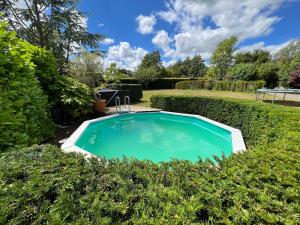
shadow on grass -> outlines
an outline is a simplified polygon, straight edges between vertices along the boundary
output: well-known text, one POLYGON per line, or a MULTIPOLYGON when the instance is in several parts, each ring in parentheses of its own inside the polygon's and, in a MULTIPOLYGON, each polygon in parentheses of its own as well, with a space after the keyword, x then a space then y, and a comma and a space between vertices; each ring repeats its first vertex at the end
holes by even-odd
MULTIPOLYGON (((286 106, 299 107, 300 107, 300 102, 290 101, 276 100, 275 99, 274 104, 286 106)), ((270 103, 272 103, 272 100, 263 100, 263 102, 270 103)))

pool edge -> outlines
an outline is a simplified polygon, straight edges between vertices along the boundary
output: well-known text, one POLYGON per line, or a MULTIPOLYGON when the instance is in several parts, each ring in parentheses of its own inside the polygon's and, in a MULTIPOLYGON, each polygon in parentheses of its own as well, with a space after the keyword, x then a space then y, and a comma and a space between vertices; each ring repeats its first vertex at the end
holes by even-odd
MULTIPOLYGON (((218 122, 199 115, 191 114, 178 113, 165 111, 159 111, 155 112, 143 112, 145 113, 158 113, 156 112, 167 114, 186 116, 200 119, 206 122, 207 122, 224 129, 230 132, 232 136, 232 152, 234 153, 238 153, 246 150, 246 148, 242 133, 240 130, 229 126, 218 122)), ((84 157, 97 157, 97 156, 75 145, 75 144, 77 140, 86 128, 92 123, 116 117, 121 115, 123 114, 115 114, 113 115, 107 116, 94 119, 83 122, 67 140, 63 145, 62 143, 61 149, 65 152, 69 153, 71 152, 80 153, 84 155, 86 156, 84 157)), ((125 114, 129 114, 142 113, 142 112, 129 112, 125 114)))

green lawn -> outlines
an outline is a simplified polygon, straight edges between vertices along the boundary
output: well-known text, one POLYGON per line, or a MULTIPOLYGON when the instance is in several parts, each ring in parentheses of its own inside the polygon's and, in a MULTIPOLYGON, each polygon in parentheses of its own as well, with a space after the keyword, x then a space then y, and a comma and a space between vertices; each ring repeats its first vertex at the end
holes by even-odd
MULTIPOLYGON (((224 97, 242 99, 255 100, 255 93, 238 92, 226 91, 204 90, 182 90, 172 89, 168 89, 166 90, 147 90, 143 91, 143 96, 142 101, 134 105, 148 107, 150 107, 150 97, 153 95, 161 94, 166 95, 177 95, 196 96, 203 96, 220 97, 224 97)), ((299 100, 300 102, 299 96, 295 96, 287 95, 285 104, 291 105, 299 107, 300 105, 299 100), (295 102, 294 101, 299 101, 297 102, 299 103, 295 102)), ((274 97, 271 95, 266 95, 264 100, 270 100, 274 97)), ((281 100, 282 98, 281 96, 277 96, 279 97, 275 99, 281 100)), ((276 103, 282 103, 282 101, 280 101, 276 103)))

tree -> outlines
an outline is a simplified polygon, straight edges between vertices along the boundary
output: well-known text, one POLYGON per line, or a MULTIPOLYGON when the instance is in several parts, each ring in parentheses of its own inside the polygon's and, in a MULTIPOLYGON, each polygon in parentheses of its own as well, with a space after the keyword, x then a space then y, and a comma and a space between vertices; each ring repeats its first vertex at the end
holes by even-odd
POLYGON ((289 86, 293 88, 297 88, 300 89, 300 65, 292 74, 289 80, 289 86))
POLYGON ((193 57, 192 58, 188 57, 183 61, 179 61, 169 67, 169 69, 171 72, 173 77, 180 77, 184 76, 189 77, 203 77, 207 69, 206 65, 205 65, 204 61, 200 55, 197 55, 193 57))
POLYGON ((127 70, 121 69, 118 68, 116 63, 111 63, 109 67, 105 70, 104 77, 104 78, 106 81, 119 82, 120 80, 121 79, 128 76, 128 74, 127 70))
POLYGON ((255 64, 251 63, 239 63, 234 66, 228 71, 229 75, 233 77, 233 79, 238 80, 242 80, 249 81, 256 80, 257 78, 256 68, 255 64))
POLYGON ((265 63, 271 61, 271 55, 269 51, 261 49, 257 49, 253 51, 240 52, 235 55, 235 64, 246 63, 253 63, 260 64, 265 63))
POLYGON ((148 85, 150 82, 155 80, 159 78, 160 76, 160 74, 158 70, 153 66, 149 66, 151 67, 143 68, 145 67, 140 67, 135 73, 135 78, 141 82, 143 84, 144 84, 146 89, 148 89, 148 85))
POLYGON ((280 50, 276 53, 274 58, 275 60, 285 64, 287 64, 300 54, 300 39, 292 41, 288 44, 288 45, 280 50))
POLYGON ((286 86, 288 85, 288 81, 290 76, 293 71, 295 71, 298 66, 300 66, 300 52, 297 56, 296 54, 293 59, 289 60, 281 61, 277 61, 279 69, 278 74, 280 81, 281 85, 286 86))
POLYGON ((218 73, 218 77, 219 79, 223 79, 230 67, 232 66, 234 57, 233 54, 235 50, 235 46, 237 42, 237 37, 235 36, 229 37, 231 38, 226 39, 220 43, 218 45, 212 56, 211 61, 214 66, 215 66, 218 73))
POLYGON ((100 55, 96 53, 84 52, 78 56, 71 62, 69 63, 68 70, 67 70, 70 76, 74 77, 76 79, 80 82, 85 84, 90 87, 90 88, 93 92, 93 89, 97 84, 99 82, 103 79, 103 65, 101 56, 100 55))
POLYGON ((164 69, 161 62, 160 54, 158 51, 154 51, 154 52, 146 54, 143 59, 141 63, 138 67, 134 74, 134 77, 146 86, 146 90, 150 81, 153 81, 161 77, 162 77, 163 73, 164 73, 164 69))
POLYGON ((93 34, 88 32, 85 22, 86 19, 84 13, 79 11, 77 8, 79 1, 75 0, 7 0, 0 6, 4 13, 3 17, 8 21, 10 29, 15 30, 18 37, 20 37, 35 45, 52 50, 55 56, 58 61, 62 71, 64 63, 68 62, 71 54, 83 48, 98 48, 98 44, 101 39, 103 39, 103 35, 97 33, 93 34))
POLYGON ((267 87, 276 87, 279 79, 278 76, 278 67, 276 63, 272 62, 268 62, 260 65, 257 70, 257 74, 258 78, 265 81, 267 87))
POLYGON ((161 56, 160 55, 159 51, 154 51, 154 52, 146 54, 143 59, 140 65, 138 66, 141 68, 145 68, 154 67, 159 70, 162 68, 161 56))

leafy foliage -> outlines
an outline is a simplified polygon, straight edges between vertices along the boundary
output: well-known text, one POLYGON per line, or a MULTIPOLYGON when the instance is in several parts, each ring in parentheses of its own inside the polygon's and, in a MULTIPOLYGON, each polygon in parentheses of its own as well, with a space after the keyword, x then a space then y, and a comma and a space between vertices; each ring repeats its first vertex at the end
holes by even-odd
POLYGON ((286 64, 288 63, 296 57, 299 56, 300 52, 300 39, 292 41, 288 44, 288 45, 278 51, 275 55, 275 60, 283 63, 286 64))
POLYGON ((289 84, 291 86, 289 87, 298 88, 300 89, 300 65, 292 74, 289 80, 289 84))
POLYGON ((71 76, 76 79, 80 82, 87 85, 90 89, 92 94, 94 89, 101 80, 103 80, 103 76, 104 70, 102 60, 100 56, 96 53, 84 52, 78 56, 71 62, 69 63, 67 72, 71 76))
POLYGON ((235 46, 237 42, 237 36, 233 36, 227 39, 226 39, 220 43, 218 45, 211 58, 212 63, 215 67, 217 71, 219 79, 223 79, 227 72, 230 67, 232 66, 234 58, 233 54, 235 50, 235 46))
POLYGON ((246 63, 241 63, 233 66, 228 72, 229 75, 235 80, 241 80, 250 81, 257 80, 256 64, 246 63))
MULTIPOLYGON (((9 150, 16 146, 25 146, 37 143, 39 143, 47 137, 51 135, 53 131, 53 125, 48 116, 47 110, 48 106, 47 98, 43 93, 35 76, 34 64, 30 62, 31 56, 26 49, 23 49, 24 43, 17 38, 16 38, 14 33, 6 31, 5 25, 1 22, 0 27, 0 106, 0 131, 0 151, 4 151, 9 150)), ((41 72, 37 70, 37 74, 41 72)))
POLYGON ((203 77, 207 69, 203 59, 202 59, 200 55, 192 57, 193 58, 188 57, 184 60, 183 61, 179 61, 172 65, 168 67, 168 70, 170 70, 172 78, 173 77, 183 77, 181 76, 187 77, 191 77, 195 78, 199 77, 203 77))
POLYGON ((89 33, 84 23, 85 15, 77 9, 79 1, 59 0, 31 1, 24 1, 21 8, 20 6, 20 0, 6 0, 1 6, 3 7, 4 17, 9 23, 11 29, 16 31, 18 36, 37 46, 44 47, 53 51, 56 58, 59 62, 61 72, 66 61, 68 62, 70 54, 78 51, 82 48, 97 48, 99 44, 99 41, 103 39, 103 35, 97 33, 95 34, 89 33))
POLYGON ((90 88, 86 85, 82 83, 71 77, 65 76, 60 76, 55 87, 56 92, 59 97, 59 100, 56 107, 62 110, 63 114, 65 114, 69 117, 74 118, 82 117, 87 114, 91 112, 92 108, 92 96, 90 88))
POLYGON ((129 71, 127 71, 123 69, 118 68, 116 63, 111 63, 109 67, 105 70, 104 77, 105 81, 109 82, 118 83, 119 83, 122 78, 125 78, 129 76, 129 71))
POLYGON ((23 51, 25 51, 28 56, 30 59, 31 63, 33 63, 34 69, 34 74, 35 76, 38 80, 41 87, 44 92, 48 97, 49 104, 50 106, 49 108, 57 103, 57 97, 55 89, 55 86, 57 82, 58 77, 58 73, 56 61, 51 51, 44 49, 46 48, 41 48, 24 41, 20 41, 20 45, 23 51))
POLYGON ((67 154, 52 146, 36 146, 0 156, 0 224, 154 224, 297 224, 299 209, 299 171, 300 165, 299 154, 300 148, 298 143, 300 137, 299 110, 249 101, 192 97, 155 96, 151 100, 154 107, 181 112, 198 113, 242 129, 248 145, 248 150, 242 153, 233 155, 226 159, 218 160, 218 167, 206 162, 191 163, 187 161, 174 161, 167 163, 155 164, 148 161, 84 159, 81 155, 67 154))
POLYGON ((266 63, 270 61, 271 61, 271 55, 269 51, 261 49, 255 49, 254 51, 250 51, 242 52, 237 53, 234 58, 235 58, 235 64, 252 63, 259 64, 266 63))
POLYGON ((296 70, 299 65, 300 67, 300 52, 299 54, 294 57, 294 58, 289 61, 279 61, 277 62, 279 66, 278 74, 279 78, 280 81, 283 86, 287 86, 288 85, 288 81, 292 73, 296 70))
POLYGON ((265 81, 267 87, 276 87, 278 83, 279 79, 278 74, 278 66, 277 64, 273 62, 268 62, 270 63, 265 63, 260 65, 257 69, 257 74, 258 78, 265 81))
POLYGON ((176 83, 176 89, 203 89, 212 90, 210 89, 217 90, 221 90, 240 91, 251 92, 255 91, 260 88, 262 88, 265 84, 265 82, 261 80, 255 81, 224 81, 226 80, 220 81, 216 80, 204 79, 198 79, 200 80, 187 81, 183 81, 176 83))
POLYGON ((135 79, 136 79, 144 85, 147 90, 150 82, 157 80, 160 76, 161 75, 159 70, 156 67, 152 66, 150 67, 139 67, 137 70, 134 75, 135 79))

